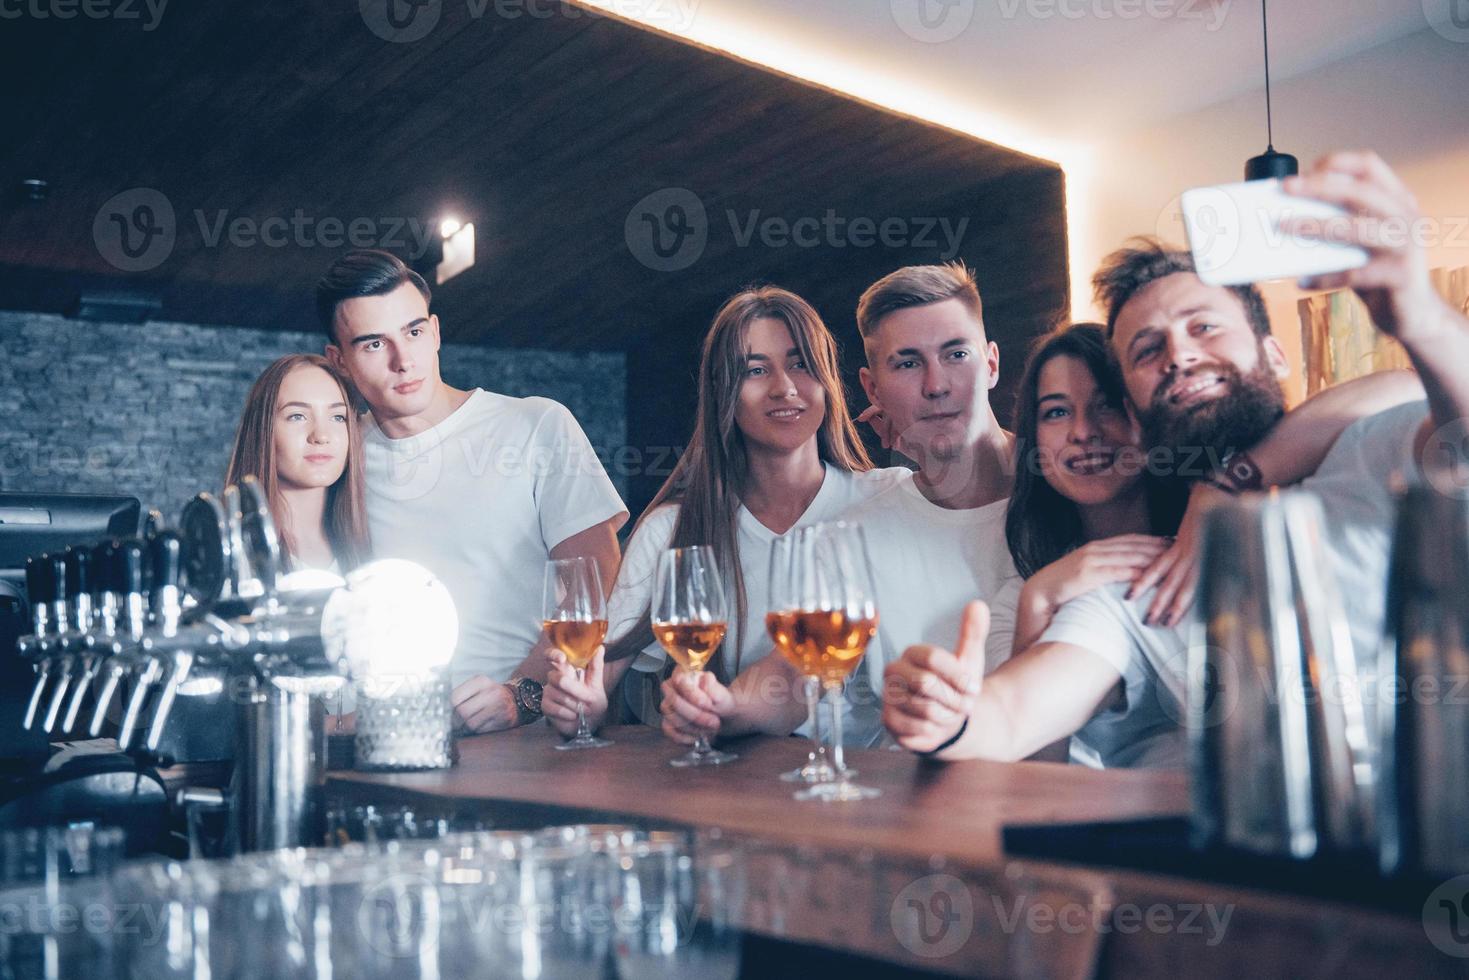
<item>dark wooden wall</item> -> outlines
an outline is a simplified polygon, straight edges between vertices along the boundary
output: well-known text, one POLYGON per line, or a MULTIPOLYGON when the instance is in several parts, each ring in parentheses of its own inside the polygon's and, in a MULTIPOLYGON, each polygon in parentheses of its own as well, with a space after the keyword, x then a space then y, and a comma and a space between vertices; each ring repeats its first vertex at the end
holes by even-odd
MULTIPOLYGON (((381 238, 398 228, 401 254, 417 250, 405 223, 429 227, 446 211, 477 223, 479 263, 435 295, 447 340, 488 346, 627 352, 628 443, 645 471, 629 474, 634 510, 657 488, 657 448, 684 444, 691 419, 693 358, 704 329, 724 296, 750 281, 776 282, 809 296, 843 342, 853 387, 859 351, 852 314, 864 286, 899 265, 948 257, 943 241, 860 247, 834 240, 808 247, 739 241, 728 220, 823 218, 901 220, 910 236, 929 218, 968 223, 956 254, 978 270, 992 336, 1002 345, 1003 378, 1014 380, 1025 342, 1068 305, 1062 174, 1046 163, 571 6, 549 17, 509 16, 447 1, 431 31, 399 44, 376 35, 355 3, 168 6, 154 29, 118 20, 12 20, 0 35, 0 78, 6 90, 7 137, 0 148, 0 308, 66 312, 82 289, 119 289, 161 300, 161 320, 310 330, 312 283, 344 246, 321 240, 321 221, 364 222, 381 238), (167 253, 149 269, 123 270, 106 240, 109 201, 142 188, 160 192, 175 213, 167 253), (689 191, 707 216, 707 239, 696 260, 674 271, 660 270, 637 240, 644 200, 689 191), (300 213, 311 222, 306 237, 282 247, 207 237, 220 216, 258 224, 300 213), (28 176, 50 180, 50 196, 34 203, 16 191, 28 176)), ((996 405, 1008 414, 1007 385, 996 405)))

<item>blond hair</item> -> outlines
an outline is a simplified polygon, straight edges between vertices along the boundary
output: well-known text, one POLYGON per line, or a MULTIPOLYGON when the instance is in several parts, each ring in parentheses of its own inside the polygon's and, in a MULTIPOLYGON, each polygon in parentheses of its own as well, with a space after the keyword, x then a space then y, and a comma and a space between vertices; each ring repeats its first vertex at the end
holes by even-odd
POLYGON ((938 265, 908 266, 894 271, 871 285, 861 296, 857 309, 857 325, 865 344, 869 344, 885 317, 899 310, 957 299, 974 314, 975 318, 982 324, 982 303, 973 272, 963 262, 956 261, 938 265))

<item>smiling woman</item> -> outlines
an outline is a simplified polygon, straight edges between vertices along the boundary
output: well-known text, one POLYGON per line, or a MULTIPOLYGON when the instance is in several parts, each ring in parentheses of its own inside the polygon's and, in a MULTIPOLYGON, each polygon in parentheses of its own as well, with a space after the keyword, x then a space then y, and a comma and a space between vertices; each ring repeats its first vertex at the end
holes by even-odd
POLYGON ((254 475, 264 489, 280 536, 283 556, 291 567, 334 568, 344 572, 366 560, 369 549, 363 485, 361 444, 356 414, 351 407, 346 383, 323 356, 297 353, 276 360, 260 375, 248 395, 225 478, 226 485, 238 483, 245 475, 254 475))
MULTIPOLYGON (((700 544, 713 546, 726 593, 731 629, 700 683, 727 682, 771 651, 763 623, 769 596, 768 563, 772 544, 795 528, 827 520, 906 476, 901 469, 873 470, 847 409, 835 341, 815 309, 805 299, 784 289, 768 286, 739 292, 720 308, 704 340, 698 375, 698 410, 688 449, 633 531, 609 606, 609 637, 603 673, 599 654, 589 678, 602 678, 594 689, 562 666, 552 671, 543 702, 548 718, 568 736, 576 725, 575 704, 589 705, 586 715, 594 727, 607 716, 607 692, 615 689, 631 664, 645 675, 662 673, 668 660, 652 637, 650 606, 655 566, 664 549, 700 544)), ((677 726, 675 711, 684 702, 665 685, 662 708, 665 731, 680 741, 693 741, 693 726, 677 726)), ((632 710, 650 722, 654 708, 643 687, 628 687, 632 710)), ((780 733, 789 734, 800 722, 800 702, 790 698, 796 714, 780 733)), ((786 719, 769 720, 778 729, 786 719)))

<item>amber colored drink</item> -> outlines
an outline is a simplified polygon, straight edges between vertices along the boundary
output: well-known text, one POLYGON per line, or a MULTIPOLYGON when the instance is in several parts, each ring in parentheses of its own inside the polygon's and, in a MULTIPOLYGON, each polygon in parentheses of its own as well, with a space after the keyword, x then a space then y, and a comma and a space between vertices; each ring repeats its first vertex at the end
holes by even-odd
POLYGON ((543 627, 550 642, 565 655, 572 668, 585 669, 591 662, 599 645, 604 641, 608 626, 607 620, 580 621, 576 620, 545 620, 543 627))
POLYGON ((767 630, 778 651, 802 674, 810 674, 808 659, 798 645, 795 634, 795 619, 797 614, 793 609, 767 613, 766 618, 767 630))
POLYGON ((697 671, 703 669, 724 638, 726 631, 726 623, 654 623, 652 627, 655 637, 676 663, 687 669, 697 671))
POLYGON ((877 618, 853 616, 843 610, 828 611, 803 611, 793 614, 792 631, 796 648, 809 660, 805 672, 820 678, 823 684, 830 686, 842 683, 860 661, 877 628, 877 618))

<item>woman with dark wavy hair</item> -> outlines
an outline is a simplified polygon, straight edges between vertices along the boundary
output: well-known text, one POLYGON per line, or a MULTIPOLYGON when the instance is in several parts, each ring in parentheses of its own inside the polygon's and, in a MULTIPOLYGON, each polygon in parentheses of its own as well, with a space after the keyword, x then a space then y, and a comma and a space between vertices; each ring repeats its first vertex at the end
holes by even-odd
POLYGON ((1015 429, 1017 444, 1016 480, 1007 514, 1006 536, 1017 569, 1026 580, 1019 604, 1014 650, 1025 650, 1048 624, 1052 613, 1069 600, 1104 584, 1135 581, 1169 547, 1188 503, 1188 486, 1180 479, 1149 474, 1138 428, 1126 409, 1120 376, 1110 360, 1103 326, 1080 322, 1041 337, 1032 351, 1016 394, 1015 429))

